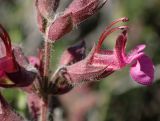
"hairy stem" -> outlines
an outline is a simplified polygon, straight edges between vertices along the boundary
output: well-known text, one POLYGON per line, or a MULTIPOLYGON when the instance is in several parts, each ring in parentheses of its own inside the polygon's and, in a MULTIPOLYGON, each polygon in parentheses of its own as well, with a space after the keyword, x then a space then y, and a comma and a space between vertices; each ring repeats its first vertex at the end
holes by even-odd
POLYGON ((45 43, 44 52, 44 77, 48 77, 49 73, 50 60, 51 48, 51 43, 49 43, 47 39, 45 39, 45 43))

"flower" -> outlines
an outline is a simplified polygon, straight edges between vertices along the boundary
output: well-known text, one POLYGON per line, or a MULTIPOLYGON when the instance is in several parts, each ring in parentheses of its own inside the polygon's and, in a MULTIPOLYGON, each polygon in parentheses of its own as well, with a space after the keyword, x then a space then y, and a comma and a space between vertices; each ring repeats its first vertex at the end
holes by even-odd
POLYGON ((134 80, 139 83, 145 85, 151 85, 154 78, 154 68, 153 64, 151 60, 143 51, 145 47, 145 45, 139 45, 133 49, 130 53, 127 54, 125 50, 126 46, 127 38, 128 26, 122 26, 114 27, 112 26, 119 22, 125 22, 129 20, 126 18, 120 18, 109 25, 102 34, 98 42, 98 45, 93 47, 91 51, 86 58, 74 64, 66 66, 64 70, 63 71, 63 77, 64 77, 72 84, 76 84, 84 82, 98 80, 102 78, 106 77, 115 71, 121 69, 126 66, 131 64, 130 74, 133 80, 134 80), (117 37, 115 46, 113 50, 102 50, 101 47, 106 37, 117 30, 121 30, 122 31, 118 37, 117 37))
POLYGON ((36 70, 33 66, 29 65, 27 58, 25 57, 23 53, 19 47, 12 47, 10 38, 8 34, 2 26, 1 24, 0 27, 0 51, 1 49, 0 56, 0 86, 3 87, 23 86, 27 86, 31 84, 34 80, 36 76, 36 70))

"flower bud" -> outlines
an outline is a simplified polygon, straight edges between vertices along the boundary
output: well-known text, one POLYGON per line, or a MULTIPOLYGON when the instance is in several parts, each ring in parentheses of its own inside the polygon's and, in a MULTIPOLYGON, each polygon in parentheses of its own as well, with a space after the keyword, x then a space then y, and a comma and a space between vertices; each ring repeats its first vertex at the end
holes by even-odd
POLYGON ((46 18, 53 18, 54 16, 54 14, 59 4, 59 1, 61 0, 36 0, 36 3, 37 11, 39 11, 42 16, 46 18))
POLYGON ((66 34, 70 32, 73 28, 73 26, 75 26, 88 18, 93 15, 105 4, 107 0, 103 0, 103 3, 102 0, 73 0, 73 1, 69 6, 63 13, 63 15, 59 16, 51 25, 47 30, 47 35, 46 35, 50 40, 55 41, 59 39, 65 35, 66 34))
POLYGON ((85 45, 85 41, 81 41, 81 42, 68 48, 69 49, 65 50, 61 57, 60 61, 60 65, 68 65, 72 64, 81 60, 85 57, 85 48, 86 50, 85 45))
POLYGON ((63 15, 56 19, 49 27, 46 34, 47 34, 49 40, 55 41, 59 39, 65 35, 65 34, 70 32, 72 30, 73 26, 71 15, 72 14, 65 14, 67 15, 63 15))
POLYGON ((78 24, 80 23, 89 17, 95 14, 107 1, 108 0, 73 0, 73 1, 65 11, 65 13, 70 13, 71 11, 72 15, 72 19, 74 24, 78 24))

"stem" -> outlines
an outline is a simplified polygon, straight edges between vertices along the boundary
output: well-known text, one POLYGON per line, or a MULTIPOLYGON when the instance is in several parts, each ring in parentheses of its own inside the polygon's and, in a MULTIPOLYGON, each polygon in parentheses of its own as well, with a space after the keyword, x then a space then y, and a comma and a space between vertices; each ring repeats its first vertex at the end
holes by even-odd
POLYGON ((44 100, 41 106, 41 110, 40 121, 47 121, 47 120, 48 106, 46 102, 45 104, 44 100))
POLYGON ((44 53, 44 77, 48 77, 49 73, 50 60, 51 46, 51 42, 50 44, 46 38, 45 41, 45 45, 44 50, 45 48, 44 53))

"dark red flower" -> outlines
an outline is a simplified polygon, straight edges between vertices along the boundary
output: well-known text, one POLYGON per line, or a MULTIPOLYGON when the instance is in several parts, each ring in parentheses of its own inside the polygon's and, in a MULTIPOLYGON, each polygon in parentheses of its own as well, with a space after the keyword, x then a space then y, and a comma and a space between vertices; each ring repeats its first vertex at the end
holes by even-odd
POLYGON ((36 70, 33 66, 29 65, 27 58, 25 57, 23 53, 19 47, 12 47, 10 39, 8 34, 2 26, 0 24, 0 51, 1 49, 0 57, 0 86, 5 87, 22 86, 27 86, 33 82, 36 76, 36 70))

